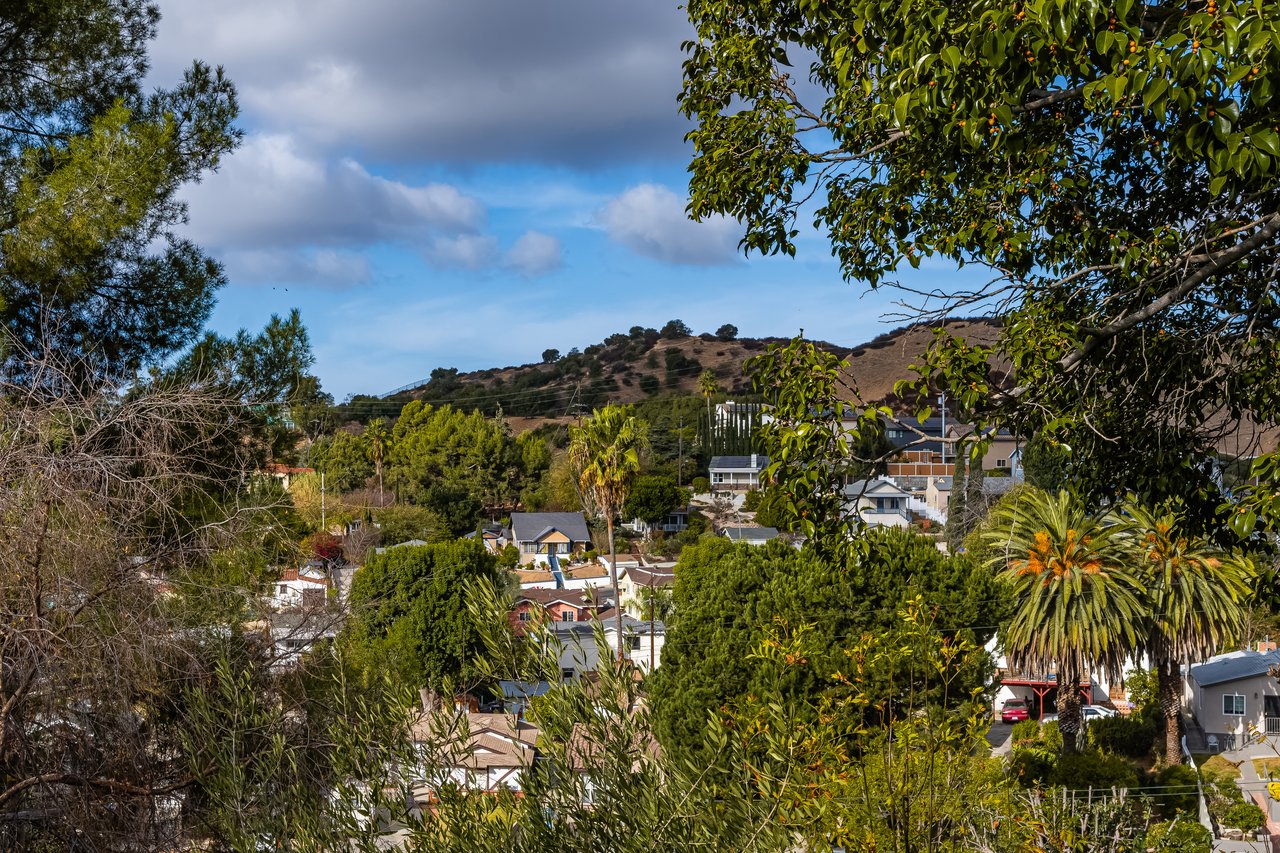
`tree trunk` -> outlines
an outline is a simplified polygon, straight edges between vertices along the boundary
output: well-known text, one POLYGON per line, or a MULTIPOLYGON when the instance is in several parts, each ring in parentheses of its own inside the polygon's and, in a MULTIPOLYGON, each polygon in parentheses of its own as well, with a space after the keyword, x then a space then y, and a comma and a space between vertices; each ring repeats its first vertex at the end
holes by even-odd
POLYGON ((382 466, 380 462, 377 466, 377 472, 379 484, 379 508, 381 508, 385 505, 382 466))
POLYGON ((607 531, 611 560, 610 567, 611 581, 613 590, 616 616, 616 627, 618 647, 618 659, 620 663, 624 659, 623 644, 624 640, 620 591, 618 576, 617 556, 612 513, 606 516, 607 531))
POLYGON ((1083 751, 1086 742, 1079 690, 1080 675, 1073 671, 1060 671, 1058 681, 1057 707, 1059 728, 1063 739, 1063 753, 1073 753, 1083 751))
POLYGON ((1164 762, 1166 766, 1183 763, 1183 756, 1181 746, 1182 725, 1181 704, 1183 689, 1183 680, 1180 666, 1174 661, 1161 661, 1157 668, 1157 688, 1159 700, 1165 723, 1165 755, 1164 762))

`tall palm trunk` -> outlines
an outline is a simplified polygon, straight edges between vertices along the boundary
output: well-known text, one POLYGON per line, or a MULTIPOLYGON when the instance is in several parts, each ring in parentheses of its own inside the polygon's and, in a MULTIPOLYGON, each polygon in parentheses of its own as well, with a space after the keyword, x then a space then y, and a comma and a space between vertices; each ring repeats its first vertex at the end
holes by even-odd
POLYGON ((622 611, 618 573, 617 556, 612 513, 606 515, 607 532, 611 559, 610 564, 610 571, 614 600, 619 663, 624 660, 623 645, 622 611))
POLYGON ((1175 660, 1160 660, 1157 666, 1157 689, 1159 700, 1165 723, 1165 765, 1181 764, 1183 760, 1181 741, 1182 730, 1181 703, 1183 691, 1183 681, 1181 668, 1175 660))
POLYGON ((1058 722, 1063 741, 1063 753, 1082 752, 1085 746, 1085 735, 1079 689, 1080 675, 1074 671, 1059 672, 1057 702, 1058 722))

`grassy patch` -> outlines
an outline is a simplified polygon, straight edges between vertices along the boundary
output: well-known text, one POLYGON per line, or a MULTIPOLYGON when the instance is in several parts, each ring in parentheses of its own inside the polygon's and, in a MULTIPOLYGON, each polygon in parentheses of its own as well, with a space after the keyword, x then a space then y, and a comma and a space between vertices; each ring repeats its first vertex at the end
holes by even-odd
POLYGON ((1214 778, 1237 779, 1241 776, 1238 764, 1230 761, 1219 754, 1211 754, 1202 759, 1201 756, 1195 756, 1197 765, 1205 777, 1214 778))
POLYGON ((1257 758, 1252 760, 1253 765, 1259 777, 1263 779, 1268 779, 1274 776, 1280 777, 1280 757, 1268 757, 1264 758, 1257 758))

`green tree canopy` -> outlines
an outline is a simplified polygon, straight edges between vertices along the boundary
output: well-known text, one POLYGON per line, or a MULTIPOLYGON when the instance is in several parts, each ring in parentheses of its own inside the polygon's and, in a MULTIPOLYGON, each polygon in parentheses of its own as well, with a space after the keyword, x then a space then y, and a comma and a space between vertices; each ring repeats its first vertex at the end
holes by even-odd
POLYGON ((947 387, 962 419, 1005 425, 1021 436, 1042 433, 1071 445, 1072 483, 1097 499, 1133 489, 1146 504, 1180 494, 1201 524, 1216 508, 1218 493, 1201 458, 1212 450, 1219 415, 1275 421, 1280 380, 1274 267, 1280 259, 1280 104, 1274 99, 1279 81, 1280 8, 1272 0, 1199 3, 1064 3, 1030 0, 994 7, 931 1, 906 8, 864 0, 743 4, 720 0, 698 0, 687 7, 697 35, 687 43, 681 108, 694 121, 690 211, 697 218, 723 213, 745 223, 745 250, 794 254, 802 205, 817 195, 812 219, 826 233, 846 277, 878 286, 930 257, 989 269, 990 285, 929 294, 928 318, 990 299, 1005 317, 997 345, 979 348, 941 333, 921 367, 920 400, 932 400, 927 379, 947 387), (1011 384, 997 362, 1014 365, 1011 384))
POLYGON ((4 67, 0 119, 0 317, 18 345, 7 352, 6 370, 25 377, 29 362, 55 351, 77 361, 81 371, 123 379, 146 364, 154 364, 192 341, 211 312, 215 292, 224 282, 221 266, 176 232, 186 216, 179 190, 216 167, 238 142, 236 91, 220 70, 195 62, 175 87, 143 92, 148 67, 146 49, 159 19, 155 5, 143 0, 55 0, 43 3, 9 4, 0 15, 0 67, 4 67))
POLYGON ((367 442, 360 436, 341 430, 331 435, 320 438, 311 446, 310 457, 312 466, 326 475, 328 487, 336 492, 351 491, 363 487, 375 471, 369 459, 367 442))
POLYGON ((466 414, 447 405, 436 408, 419 400, 405 406, 391 431, 391 444, 385 462, 388 478, 400 497, 430 508, 447 518, 455 533, 461 534, 473 529, 483 507, 504 505, 512 496, 513 484, 521 463, 510 435, 501 421, 488 419, 478 411, 466 414))
MULTIPOLYGON (((781 627, 813 626, 814 644, 825 656, 813 669, 836 672, 846 665, 842 650, 853 646, 864 631, 876 632, 898 623, 898 610, 908 598, 918 594, 937 612, 938 623, 950 630, 995 625, 1006 612, 1003 593, 987 570, 968 558, 943 555, 929 539, 904 530, 870 531, 865 555, 850 565, 836 566, 813 550, 799 551, 781 542, 758 548, 716 538, 685 547, 677 567, 673 613, 661 665, 653 677, 655 727, 666 747, 686 756, 700 749, 708 714, 740 698, 777 689, 793 700, 813 699, 820 684, 804 671, 764 665, 751 657, 756 647, 781 627)), ((984 685, 988 672, 965 672, 968 686, 984 685)), ((979 643, 991 637, 989 627, 971 630, 979 643)))
POLYGON ((622 509, 622 518, 627 519, 638 518, 651 524, 659 522, 686 499, 684 491, 676 486, 674 479, 666 476, 647 475, 637 478, 628 495, 622 509))
POLYGON ((356 574, 351 591, 352 616, 339 641, 370 677, 386 671, 411 688, 428 687, 435 690, 466 689, 481 677, 474 663, 485 647, 478 628, 468 611, 466 597, 469 584, 484 579, 500 587, 505 579, 494 558, 479 542, 463 540, 453 542, 391 548, 371 557, 356 574))

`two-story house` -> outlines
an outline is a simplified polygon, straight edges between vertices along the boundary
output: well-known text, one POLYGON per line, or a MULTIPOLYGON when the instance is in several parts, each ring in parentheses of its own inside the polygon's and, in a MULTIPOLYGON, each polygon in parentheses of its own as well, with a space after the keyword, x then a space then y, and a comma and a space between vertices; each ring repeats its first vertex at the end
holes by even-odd
POLYGON ((511 516, 511 535, 513 544, 520 550, 520 564, 543 564, 555 568, 559 568, 560 558, 587 550, 591 545, 590 534, 582 512, 564 512, 534 513, 514 512, 511 516))
POLYGON ((907 503, 911 495, 889 479, 879 478, 871 480, 856 480, 847 485, 844 490, 847 512, 856 512, 863 522, 871 526, 908 527, 913 517, 907 503))
POLYGON ((760 473, 771 463, 768 456, 757 454, 746 456, 713 456, 709 465, 709 472, 712 491, 749 491, 761 488, 760 473))

